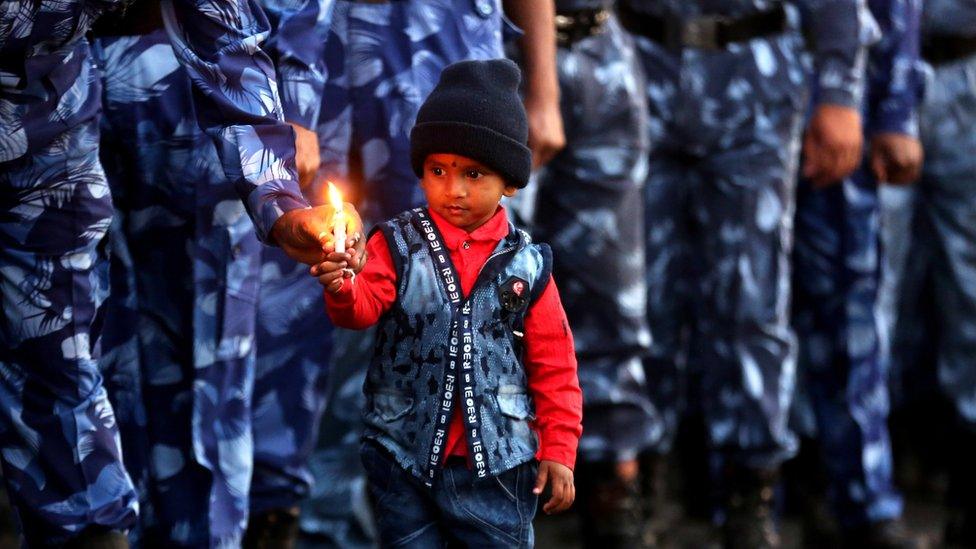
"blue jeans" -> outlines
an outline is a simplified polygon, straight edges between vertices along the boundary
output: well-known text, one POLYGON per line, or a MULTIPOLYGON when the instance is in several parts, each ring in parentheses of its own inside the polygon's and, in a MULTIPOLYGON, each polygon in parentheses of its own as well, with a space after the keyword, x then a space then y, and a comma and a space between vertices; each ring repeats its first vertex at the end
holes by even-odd
POLYGON ((448 463, 430 489, 398 465, 391 454, 373 442, 367 441, 361 447, 360 454, 365 469, 382 547, 443 547, 459 545, 466 547, 511 547, 530 548, 535 544, 532 522, 539 499, 532 492, 538 467, 534 459, 487 480, 476 481, 464 462, 448 463))

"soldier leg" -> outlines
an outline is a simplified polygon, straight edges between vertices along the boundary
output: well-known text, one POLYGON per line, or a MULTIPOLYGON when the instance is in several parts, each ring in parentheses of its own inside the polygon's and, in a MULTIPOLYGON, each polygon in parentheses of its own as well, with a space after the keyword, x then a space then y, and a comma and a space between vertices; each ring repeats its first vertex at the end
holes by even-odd
POLYGON ((98 157, 98 123, 93 120, 66 131, 45 147, 29 155, 0 165, 0 311, 0 399, 3 403, 0 418, 0 460, 8 494, 17 512, 25 539, 32 547, 61 546, 80 533, 95 529, 126 531, 136 523, 138 504, 132 483, 123 466, 117 423, 98 369, 101 309, 108 292, 108 261, 104 239, 112 214, 112 201, 98 157))
POLYGON ((904 366, 915 362, 910 356, 916 355, 910 349, 919 347, 915 337, 924 337, 924 322, 917 318, 912 303, 919 298, 911 294, 910 289, 916 291, 927 267, 927 261, 918 262, 918 249, 913 249, 915 212, 918 193, 916 186, 903 186, 881 185, 878 190, 880 212, 881 274, 878 301, 878 310, 882 359, 888 362, 891 385, 891 398, 894 409, 906 398, 899 393, 901 374, 904 366), (906 335, 913 338, 906 341, 906 335))
POLYGON ((880 274, 879 239, 879 207, 876 182, 864 168, 840 184, 829 189, 815 190, 806 181, 800 184, 796 220, 796 246, 794 256, 794 325, 798 334, 800 372, 817 420, 819 440, 828 475, 830 498, 847 543, 874 546, 897 546, 893 524, 900 519, 903 504, 892 483, 892 458, 887 426, 889 406, 886 367, 876 312, 880 274))
POLYGON ((971 130, 976 121, 976 57, 936 68, 934 83, 929 88, 921 112, 922 141, 926 151, 926 163, 920 185, 919 215, 936 245, 937 254, 932 266, 936 310, 940 314, 937 359, 940 385, 953 403, 963 428, 958 437, 959 467, 954 467, 951 476, 950 527, 947 531, 947 542, 968 545, 976 544, 976 475, 971 464, 976 457, 976 319, 976 181, 976 134, 971 130))
POLYGON ((632 43, 612 18, 604 26, 604 32, 559 49, 558 63, 563 117, 568 146, 540 172, 536 237, 553 247, 553 275, 560 281, 561 297, 572 328, 578 358, 587 427, 581 441, 577 477, 580 489, 576 508, 581 514, 585 545, 592 547, 632 547, 642 542, 637 454, 648 447, 654 434, 640 359, 650 340, 646 325, 643 234, 641 190, 646 174, 647 153, 646 104, 632 43))
POLYGON ((675 84, 679 77, 673 58, 652 42, 642 37, 634 37, 638 55, 642 63, 649 117, 648 130, 650 151, 644 193, 645 276, 647 292, 646 311, 652 342, 643 360, 643 370, 651 407, 649 411, 650 445, 639 458, 642 497, 646 541, 653 543, 666 528, 662 520, 664 513, 663 477, 665 457, 673 447, 684 402, 685 372, 690 331, 693 320, 691 287, 694 276, 690 263, 691 226, 688 210, 689 200, 697 181, 689 168, 689 159, 674 140, 676 133, 673 128, 677 91, 675 84))
POLYGON ((696 181, 683 158, 664 151, 650 153, 649 174, 644 189, 646 250, 647 312, 652 341, 649 351, 642 362, 648 393, 652 406, 650 412, 651 444, 640 456, 640 473, 646 537, 651 542, 667 529, 666 504, 663 477, 666 456, 672 451, 677 434, 679 419, 683 411, 689 329, 693 320, 690 311, 692 301, 689 289, 694 276, 689 262, 690 238, 687 203, 696 181))
MULTIPOLYGON (((789 323, 789 254, 792 238, 793 192, 802 112, 792 96, 759 95, 754 102, 736 102, 724 105, 728 119, 703 125, 703 133, 715 135, 717 147, 710 149, 696 166, 703 183, 696 191, 692 211, 697 231, 696 253, 700 264, 700 308, 697 316, 701 347, 696 355, 702 362, 701 395, 709 442, 721 454, 726 470, 728 516, 725 526, 726 545, 733 547, 777 546, 779 542, 771 514, 773 487, 780 463, 795 451, 795 440, 787 425, 795 374, 795 346, 789 323)), ((749 70, 751 58, 726 59, 734 70, 749 70)), ((700 75, 721 67, 706 64, 693 70, 700 75)), ((802 83, 793 83, 792 92, 802 97, 802 83)), ((747 72, 745 78, 763 81, 747 72)))
POLYGON ((322 305, 321 288, 316 279, 309 276, 307 267, 290 259, 278 248, 264 248, 262 256, 262 273, 257 336, 258 353, 252 423, 255 445, 255 466, 250 495, 251 516, 244 547, 284 547, 293 542, 298 530, 298 506, 310 494, 313 479, 307 463, 319 434, 319 422, 325 407, 325 396, 332 326, 322 305))
MULTIPOLYGON (((125 164, 131 160, 124 145, 115 138, 109 116, 103 115, 100 141, 101 159, 112 194, 115 207, 108 235, 110 254, 110 294, 105 304, 105 320, 101 345, 102 351, 99 367, 105 380, 106 390, 115 410, 122 443, 124 463, 139 496, 140 521, 128 533, 129 541, 137 547, 142 539, 142 525, 153 522, 152 500, 149 496, 149 445, 147 415, 144 406, 142 368, 138 333, 139 313, 132 256, 124 229, 127 219, 125 185, 116 179, 126 173, 125 164)), ((103 52, 97 39, 93 44, 93 58, 99 63, 103 52)))

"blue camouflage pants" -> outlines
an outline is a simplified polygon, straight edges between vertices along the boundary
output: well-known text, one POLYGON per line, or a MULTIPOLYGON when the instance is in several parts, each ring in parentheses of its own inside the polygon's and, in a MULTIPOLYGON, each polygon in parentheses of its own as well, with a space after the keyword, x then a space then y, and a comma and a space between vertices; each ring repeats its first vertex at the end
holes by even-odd
POLYGON ((250 505, 252 513, 294 507, 308 497, 313 485, 313 476, 307 464, 318 437, 320 420, 325 407, 332 326, 325 311, 321 285, 309 275, 307 266, 291 260, 278 248, 265 247, 262 251, 262 267, 257 329, 257 362, 252 414, 252 428, 254 435, 254 472, 251 486, 250 505))
POLYGON ((579 454, 588 461, 631 459, 658 437, 640 360, 651 341, 646 322, 646 302, 642 190, 647 171, 648 144, 646 98, 633 42, 612 16, 601 33, 559 49, 558 61, 563 119, 568 146, 539 172, 537 180, 539 196, 535 212, 534 236, 553 247, 553 274, 560 284, 560 293, 572 328, 585 404, 585 427, 579 454))
POLYGON ((193 109, 189 79, 179 66, 163 30, 149 35, 99 38, 96 58, 103 73, 104 88, 103 155, 113 191, 119 194, 116 236, 128 252, 132 272, 117 275, 130 278, 134 292, 112 296, 136 311, 136 323, 117 327, 126 331, 112 336, 119 342, 136 336, 145 410, 150 502, 155 513, 143 523, 146 539, 172 546, 237 547, 246 524, 253 451, 250 409, 254 370, 254 337, 260 254, 260 246, 240 200, 223 175, 211 140, 199 130, 193 109))
MULTIPOLYGON (((444 66, 462 59, 502 58, 502 10, 498 0, 463 0, 369 3, 340 0, 335 6, 326 57, 328 75, 317 132, 322 152, 322 176, 319 185, 330 179, 343 186, 352 200, 358 202, 367 227, 423 202, 423 196, 409 163, 409 133, 420 105, 434 87, 444 66)), ((375 537, 366 494, 365 476, 358 455, 363 400, 362 385, 372 351, 373 333, 336 330, 321 436, 310 463, 315 480, 312 497, 302 508, 302 532, 320 537, 334 545, 348 547, 371 545, 375 537)), ((307 194, 321 200, 323 189, 314 186, 307 194)))
MULTIPOLYGON (((116 208, 107 238, 109 242, 109 268, 111 295, 104 304, 104 319, 102 342, 103 353, 99 361, 99 368, 105 381, 105 387, 116 414, 122 445, 124 464, 135 487, 140 507, 140 521, 129 531, 128 538, 132 546, 139 546, 143 538, 143 527, 155 514, 149 494, 149 452, 148 421, 143 398, 139 338, 133 327, 137 325, 139 314, 135 299, 135 270, 122 229, 126 213, 116 208)), ((103 134, 102 143, 108 141, 103 134)), ((113 193, 113 202, 118 198, 113 193)))
POLYGON ((887 364, 883 348, 883 334, 877 314, 881 261, 878 187, 866 165, 838 185, 815 191, 809 182, 801 181, 797 197, 794 262, 794 325, 799 341, 799 369, 800 381, 822 449, 829 482, 829 495, 836 514, 845 529, 900 517, 902 502, 892 483, 892 457, 887 425, 889 408, 887 364))
POLYGON ((976 255, 976 134, 976 56, 937 66, 926 86, 926 95, 920 110, 920 134, 926 157, 921 180, 911 190, 887 193, 884 205, 886 216, 896 219, 910 219, 911 223, 886 226, 885 240, 905 247, 904 261, 891 261, 884 275, 896 293, 895 303, 885 308, 885 323, 892 331, 892 367, 895 374, 913 368, 921 345, 931 345, 936 352, 939 384, 954 405, 961 421, 971 429, 976 429, 976 255), (935 319, 923 316, 918 309, 926 281, 931 285, 935 319))
MULTIPOLYGON (((26 541, 31 547, 59 546, 90 525, 125 531, 136 523, 138 508, 136 493, 122 463, 118 425, 98 368, 103 305, 108 293, 108 259, 105 237, 112 216, 112 200, 98 156, 99 150, 97 121, 92 120, 66 130, 43 148, 0 165, 0 357, 0 459, 7 491, 17 511, 26 541)), ((90 93, 97 93, 97 76, 90 74, 90 93)))
POLYGON ((806 95, 801 38, 790 33, 714 51, 690 49, 672 53, 644 38, 637 39, 647 83, 651 146, 648 178, 644 190, 649 325, 654 340, 644 366, 661 433, 653 449, 666 453, 671 447, 680 410, 685 366, 701 372, 701 403, 710 445, 733 463, 749 467, 773 467, 794 451, 795 440, 786 426, 795 376, 794 340, 789 325, 789 255, 792 236, 793 188, 806 95))

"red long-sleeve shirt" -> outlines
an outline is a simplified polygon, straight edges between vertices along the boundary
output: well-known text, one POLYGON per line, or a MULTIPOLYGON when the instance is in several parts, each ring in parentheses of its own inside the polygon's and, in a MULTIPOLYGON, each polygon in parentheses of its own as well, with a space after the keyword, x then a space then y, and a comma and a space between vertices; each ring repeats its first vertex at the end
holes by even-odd
MULTIPOLYGON (((572 334, 554 282, 551 276, 540 297, 528 310, 525 318, 524 361, 529 391, 535 403, 536 419, 532 425, 539 436, 540 444, 537 459, 551 460, 573 468, 582 427, 582 395, 579 384, 572 334)), ((396 298, 396 275, 393 261, 385 237, 378 231, 367 243, 368 260, 364 268, 351 283, 348 278, 337 294, 325 293, 328 314, 335 325, 353 329, 362 329, 372 325, 392 306, 396 298)), ((466 297, 475 284, 479 271, 498 244, 508 233, 508 220, 504 209, 499 207, 493 217, 469 234, 432 211, 428 211, 442 235, 460 279, 463 292, 466 297)), ((456 406, 449 429, 446 447, 447 455, 468 456, 461 416, 456 406)))

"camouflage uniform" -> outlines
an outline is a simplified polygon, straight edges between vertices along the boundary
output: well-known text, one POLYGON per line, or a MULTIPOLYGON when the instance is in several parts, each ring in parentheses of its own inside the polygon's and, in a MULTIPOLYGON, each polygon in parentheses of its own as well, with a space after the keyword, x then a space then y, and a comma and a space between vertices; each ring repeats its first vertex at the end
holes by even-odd
MULTIPOLYGON (((255 450, 250 503, 251 514, 295 507, 309 495, 313 481, 307 462, 317 440, 320 420, 324 407, 332 327, 324 310, 321 287, 316 279, 309 276, 307 266, 289 259, 279 248, 266 247, 262 250, 257 331, 257 363, 252 415, 255 450)), ((286 120, 312 130, 317 124, 325 82, 324 53, 334 0, 297 1, 291 0, 262 0, 262 4, 272 22, 273 30, 268 49, 276 62, 278 81, 286 120)))
POLYGON ((536 173, 532 183, 534 196, 531 225, 534 238, 553 247, 554 277, 560 282, 562 299, 573 333, 584 400, 585 426, 578 451, 576 511, 580 513, 584 546, 606 547, 635 545, 640 535, 641 523, 638 479, 618 479, 615 464, 633 459, 660 436, 644 378, 641 360, 650 344, 646 310, 642 188, 647 174, 648 141, 646 97, 638 59, 632 38, 620 27, 609 0, 560 0, 556 2, 558 43, 557 62, 562 117, 567 141, 566 147, 536 173))
MULTIPOLYGON (((501 58, 502 17, 499 0, 436 0, 372 3, 339 0, 335 6, 325 54, 326 80, 317 130, 322 152, 322 178, 305 194, 322 201, 326 179, 348 184, 349 197, 363 199, 361 211, 368 226, 422 203, 423 197, 409 163, 409 133, 418 109, 437 81, 442 68, 461 59, 501 58)), ((374 331, 360 332, 336 330, 332 357, 318 351, 305 357, 317 362, 319 368, 330 368, 326 407, 318 446, 309 463, 316 481, 309 501, 302 507, 302 531, 343 547, 370 545, 374 539, 362 468, 358 455, 360 434, 363 428, 359 413, 363 406, 362 384, 372 351, 374 331)), ((294 322, 316 324, 322 313, 320 309, 294 322)), ((325 333, 320 334, 318 349, 326 349, 325 333)))
MULTIPOLYGON (((794 325, 798 335, 801 389, 808 397, 828 474, 831 500, 842 527, 848 529, 901 517, 902 503, 892 483, 892 460, 887 424, 888 410, 887 367, 876 309, 878 303, 881 260, 878 186, 867 161, 850 177, 829 189, 815 190, 809 181, 801 181, 798 189, 794 265, 794 325)), ((867 93, 862 111, 866 144, 878 133, 918 134, 915 107, 919 89, 918 36, 921 7, 915 0, 870 0, 869 5, 883 32, 883 39, 870 51, 867 93)))
MULTIPOLYGON (((920 136, 925 152, 925 162, 921 179, 911 190, 896 190, 885 195, 884 207, 886 218, 911 221, 885 227, 887 241, 899 247, 901 261, 891 261, 885 281, 897 292, 892 304, 884 309, 886 325, 893 330, 892 368, 897 372, 911 369, 919 356, 918 347, 924 344, 933 346, 937 358, 939 383, 954 405, 959 417, 969 430, 976 429, 976 370, 972 365, 976 346, 976 267, 972 259, 976 237, 973 231, 976 207, 976 134, 972 130, 976 117, 976 55, 971 54, 954 60, 933 63, 925 87, 925 96, 919 110, 920 136), (926 281, 932 290, 934 318, 922 316, 919 303, 926 281)), ((976 4, 963 0, 930 0, 923 5, 922 42, 941 35, 973 39, 976 35, 976 4)))
MULTIPOLYGON (((149 477, 149 498, 154 514, 143 519, 147 539, 178 545, 237 545, 246 522, 254 448, 251 429, 251 395, 254 382, 255 332, 261 247, 239 197, 228 184, 212 141, 197 125, 190 80, 178 61, 162 28, 143 35, 111 36, 113 29, 100 32, 96 58, 103 71, 104 93, 103 154, 113 191, 119 198, 116 238, 113 244, 127 248, 131 272, 117 275, 131 277, 135 291, 129 295, 114 292, 112 301, 134 303, 136 323, 123 325, 111 336, 136 335, 148 425, 146 430, 149 477)), ((115 32, 126 29, 125 22, 115 26, 115 32)))
POLYGON ((134 526, 139 508, 134 488, 121 462, 118 426, 97 367, 102 306, 108 294, 108 259, 104 237, 111 221, 112 201, 98 157, 98 81, 84 36, 93 19, 113 2, 10 2, 0 6, 0 125, 3 129, 0 139, 0 263, 0 396, 3 412, 0 422, 0 444, 4 479, 27 542, 33 546, 60 545, 90 525, 122 530, 134 526))
MULTIPOLYGON (((651 341, 646 322, 641 193, 647 169, 647 111, 639 64, 632 41, 611 15, 599 33, 558 49, 561 107, 568 145, 537 174, 538 194, 533 229, 535 239, 553 246, 555 278, 560 281, 563 303, 572 326, 586 408, 586 425, 579 449, 584 461, 631 459, 656 438, 640 360, 651 341)), ((557 13, 572 13, 576 10, 610 8, 610 2, 598 1, 559 0, 557 13)))
MULTIPOLYGON (((788 325, 789 285, 788 257, 792 235, 793 187, 807 87, 802 37, 796 26, 795 12, 787 4, 788 30, 717 49, 689 47, 676 51, 643 36, 636 36, 647 82, 651 145, 649 173, 645 188, 647 250, 648 312, 653 344, 644 366, 660 426, 654 449, 663 453, 670 449, 678 416, 683 362, 701 369, 701 396, 709 443, 733 464, 754 469, 774 468, 794 451, 795 441, 786 424, 793 389, 795 362, 794 340, 788 325), (696 343, 689 357, 688 336, 696 343)), ((865 46, 872 37, 855 1, 810 1, 802 3, 816 39, 817 101, 857 108, 860 101, 865 46)), ((662 0, 651 2, 626 2, 633 10, 673 19, 675 25, 702 15, 740 17, 781 4, 748 0, 723 2, 662 0)))
MULTIPOLYGON (((2 429, 5 478, 19 512, 28 542, 60 544, 90 524, 124 531, 135 523, 137 504, 132 485, 120 462, 116 420, 96 368, 99 351, 100 309, 107 295, 108 263, 103 239, 111 220, 111 198, 98 157, 96 117, 100 102, 99 84, 83 34, 110 2, 64 2, 52 4, 6 3, 0 10, 0 48, 5 76, 0 98, 5 131, 0 156, 5 164, 1 177, 6 202, 2 208, 4 291, 3 355, 5 414, 2 429)), ((218 116, 199 116, 203 126, 213 131, 226 173, 248 205, 263 235, 282 212, 304 206, 293 174, 294 138, 291 129, 277 122, 279 107, 267 58, 256 48, 264 20, 245 3, 222 2, 215 11, 211 3, 165 2, 165 14, 180 60, 209 92, 196 98, 201 110, 218 116), (248 76, 245 89, 240 75, 248 76)), ((201 384, 210 399, 199 403, 201 424, 221 429, 221 437, 198 447, 208 466, 239 454, 232 446, 238 441, 233 426, 216 421, 215 412, 237 399, 223 400, 201 384)), ((204 346, 199 352, 212 358, 196 363, 203 366, 237 353, 240 341, 217 348, 204 346)), ((217 493, 214 505, 234 507, 217 493)), ((120 395, 119 403, 132 403, 134 395, 120 395)), ((127 410, 134 422, 138 425, 138 410, 127 410)))

